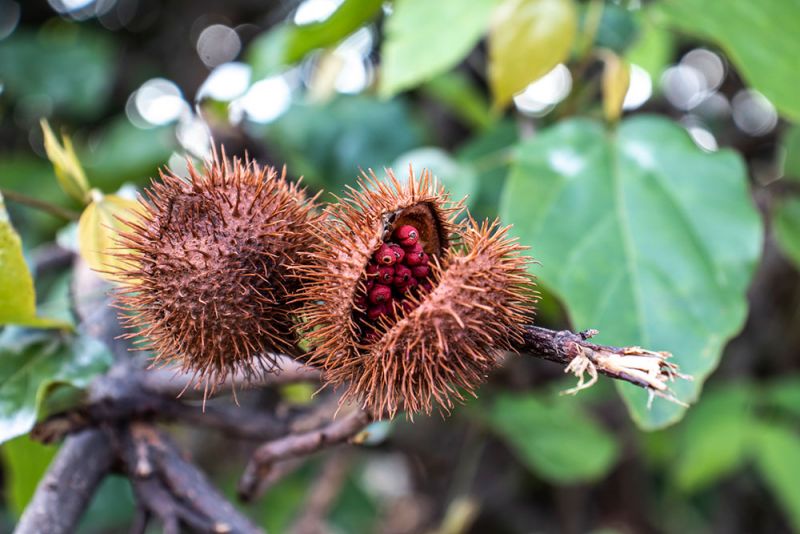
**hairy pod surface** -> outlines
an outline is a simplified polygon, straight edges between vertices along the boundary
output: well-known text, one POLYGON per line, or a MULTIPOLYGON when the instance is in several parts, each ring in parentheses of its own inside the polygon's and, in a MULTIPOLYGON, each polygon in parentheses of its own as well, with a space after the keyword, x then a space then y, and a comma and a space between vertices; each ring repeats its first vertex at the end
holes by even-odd
POLYGON ((273 167, 262 167, 251 161, 229 158, 217 154, 199 171, 190 165, 188 180, 167 171, 160 173, 160 181, 154 181, 139 200, 143 208, 140 215, 119 238, 120 247, 128 250, 123 256, 127 266, 118 298, 126 326, 134 330, 129 335, 155 353, 155 363, 176 364, 184 371, 193 373, 198 385, 203 383, 207 394, 232 374, 241 371, 248 379, 273 369, 274 361, 269 358, 269 353, 292 351, 294 306, 289 301, 299 282, 290 273, 312 237, 313 203, 297 185, 286 180, 285 168, 280 178, 273 167))
POLYGON ((528 274, 529 258, 521 254, 523 249, 496 223, 456 222, 463 203, 454 203, 427 171, 401 182, 390 170, 384 182, 372 174, 363 176, 358 189, 351 190, 346 198, 329 208, 317 226, 317 246, 310 254, 314 260, 300 268, 305 282, 301 295, 303 330, 311 348, 309 362, 324 369, 327 383, 346 388, 342 399, 354 401, 378 417, 394 417, 398 411, 430 413, 437 406, 446 413, 483 381, 505 350, 512 350, 533 314, 536 295, 532 277, 528 274))

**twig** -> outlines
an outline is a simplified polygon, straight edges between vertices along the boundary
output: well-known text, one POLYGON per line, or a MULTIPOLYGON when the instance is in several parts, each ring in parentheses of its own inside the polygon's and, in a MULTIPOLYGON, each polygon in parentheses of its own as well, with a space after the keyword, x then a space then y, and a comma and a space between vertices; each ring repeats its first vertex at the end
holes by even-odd
POLYGON ((69 534, 73 532, 82 514, 91 500, 98 485, 111 467, 114 456, 110 441, 102 430, 92 429, 71 436, 65 441, 47 473, 40 481, 32 499, 26 508, 15 529, 15 534, 69 534))
POLYGON ((309 455, 321 449, 353 439, 371 422, 372 417, 363 410, 357 409, 340 419, 330 422, 321 428, 303 433, 291 434, 279 439, 265 443, 258 448, 252 456, 239 482, 239 497, 246 501, 252 500, 262 492, 263 488, 261 482, 269 475, 272 468, 277 462, 301 456, 309 455))
POLYGON ((0 189, 0 196, 17 203, 36 209, 40 210, 59 218, 70 221, 77 221, 81 215, 78 212, 32 197, 22 193, 6 189, 0 189))
POLYGON ((151 419, 174 420, 219 430, 232 437, 258 440, 271 439, 288 433, 288 422, 270 413, 256 412, 235 407, 207 406, 204 413, 199 407, 151 392, 141 387, 141 379, 148 373, 132 369, 124 363, 119 363, 109 374, 97 378, 92 384, 89 391, 88 402, 76 409, 54 415, 36 425, 31 432, 31 437, 39 441, 50 443, 61 439, 66 435, 81 429, 106 423, 119 423, 134 419, 151 419))
POLYGON ((215 489, 195 466, 184 459, 175 446, 163 433, 146 423, 132 423, 129 428, 120 432, 123 465, 131 481, 144 517, 156 515, 162 522, 164 532, 179 534, 181 525, 185 525, 193 532, 232 533, 252 534, 263 532, 239 512, 215 489))
POLYGON ((568 330, 556 331, 534 326, 527 326, 524 336, 524 342, 518 350, 564 365, 566 372, 571 372, 579 378, 578 386, 566 392, 573 394, 594 384, 600 374, 619 380, 628 382, 648 390, 652 395, 662 397, 672 402, 684 404, 672 394, 668 384, 678 378, 691 381, 691 377, 680 373, 676 364, 668 361, 671 354, 664 352, 656 352, 636 347, 617 347, 600 345, 589 342, 590 338, 598 333, 595 329, 576 334, 568 330), (587 383, 584 376, 588 373, 590 378, 587 383))

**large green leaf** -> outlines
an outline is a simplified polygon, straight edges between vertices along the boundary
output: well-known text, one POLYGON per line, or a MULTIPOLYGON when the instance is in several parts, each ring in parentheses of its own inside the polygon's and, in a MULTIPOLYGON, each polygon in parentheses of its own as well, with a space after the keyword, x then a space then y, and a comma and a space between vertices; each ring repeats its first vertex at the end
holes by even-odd
POLYGON ((800 93, 796 89, 800 81, 800 71, 797 59, 800 55, 800 41, 797 37, 800 26, 800 0, 776 0, 762 1, 740 0, 667 0, 658 4, 658 11, 665 16, 670 25, 700 38, 709 40, 720 46, 742 74, 749 85, 763 93, 783 114, 796 120, 800 119, 800 93))
POLYGON ((577 29, 577 13, 573 0, 504 0, 496 8, 491 21, 489 36, 489 78, 496 108, 500 108, 510 102, 514 94, 523 90, 530 83, 541 77, 568 58, 577 29))
POLYGON ((459 63, 475 45, 487 29, 490 15, 496 0, 472 0, 467 7, 462 0, 396 0, 393 5, 393 11, 386 23, 386 37, 382 46, 382 67, 380 81, 380 93, 389 96, 415 85, 447 70, 459 63))
MULTIPOLYGON (((595 122, 581 119, 563 122, 520 145, 502 200, 501 214, 543 265, 538 271, 541 282, 563 299, 577 329, 599 328, 599 341, 617 345, 637 345, 671 352, 682 371, 695 377, 693 381, 678 380, 671 385, 679 398, 692 403, 697 397, 705 377, 717 366, 725 342, 740 330, 747 312, 745 293, 761 250, 762 224, 749 194, 744 165, 736 154, 727 150, 709 154, 697 148, 683 129, 669 120, 652 116, 639 116, 623 121, 615 133, 595 122)), ((665 426, 681 418, 685 408, 658 398, 648 410, 646 391, 620 382, 621 390, 635 421, 648 429, 665 426)))
POLYGON ((55 336, 39 331, 28 332, 13 328, 6 328, 0 335, 0 443, 28 432, 33 425, 49 393, 55 386, 65 384, 77 387, 85 387, 93 377, 106 370, 111 361, 111 355, 102 342, 83 336, 55 336))
POLYGON ((785 177, 792 180, 800 181, 800 126, 793 125, 786 130, 781 139, 781 145, 783 160, 783 172, 785 177))
MULTIPOLYGON (((0 70, 5 91, 18 99, 17 106, 27 106, 33 103, 50 104, 57 109, 82 118, 90 118, 102 113, 105 103, 110 95, 114 78, 113 73, 114 45, 103 33, 89 31, 83 27, 54 23, 37 32, 20 29, 4 40, 0 49, 0 70)), ((25 112, 42 112, 34 108, 25 112)))
POLYGON ((760 474, 783 508, 795 531, 800 531, 800 479, 800 437, 795 430, 775 423, 764 422, 753 427, 751 435, 753 451, 760 474))
POLYGON ((490 402, 484 416, 487 423, 498 434, 505 439, 523 463, 540 476, 555 483, 569 483, 593 480, 603 477, 611 468, 619 454, 618 446, 613 436, 600 426, 581 409, 577 400, 570 397, 553 396, 546 398, 529 394, 502 393, 490 402))
POLYGON ((5 209, 2 196, 0 194, 0 274, 0 325, 13 324, 47 328, 54 327, 63 328, 69 326, 59 321, 37 317, 36 312, 35 293, 33 281, 23 256, 21 240, 12 226, 5 209))

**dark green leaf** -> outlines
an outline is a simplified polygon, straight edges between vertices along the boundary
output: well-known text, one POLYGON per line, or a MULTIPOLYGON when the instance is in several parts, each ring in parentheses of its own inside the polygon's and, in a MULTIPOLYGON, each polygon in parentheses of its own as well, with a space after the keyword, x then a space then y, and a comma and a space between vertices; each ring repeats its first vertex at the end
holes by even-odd
POLYGON ((7 327, 0 335, 0 443, 28 432, 36 420, 38 412, 51 388, 59 384, 70 384, 76 387, 85 387, 93 377, 106 370, 112 360, 110 354, 101 342, 84 336, 55 336, 45 332, 31 332, 7 327))
POLYGON ((547 399, 529 394, 517 394, 503 393, 491 402, 485 414, 486 423, 507 442, 529 469, 553 483, 570 483, 595 480, 605 475, 612 467, 618 456, 618 445, 612 436, 581 409, 576 398, 554 396, 547 399))
POLYGON ((760 399, 768 408, 777 408, 778 410, 795 417, 800 417, 800 380, 797 376, 793 376, 773 381, 764 385, 761 394, 760 399))
POLYGON ((610 49, 618 54, 622 54, 638 37, 638 28, 636 19, 634 13, 623 7, 614 4, 606 3, 603 8, 599 26, 597 30, 595 41, 596 46, 610 49))
POLYGON ((800 120, 800 93, 796 89, 800 81, 800 70, 797 65, 797 59, 800 55, 800 41, 797 37, 800 26, 800 2, 789 0, 754 1, 746 0, 712 1, 702 0, 669 0, 658 4, 658 10, 670 25, 697 37, 710 40, 723 49, 750 86, 762 92, 778 109, 781 113, 795 120, 800 120))
MULTIPOLYGON (((585 119, 563 122, 521 145, 504 192, 501 214, 541 263, 540 281, 563 299, 577 329, 599 328, 601 342, 617 345, 637 345, 671 352, 682 371, 695 377, 693 381, 678 380, 671 385, 679 398, 693 403, 706 376, 717 366, 725 342, 740 330, 747 312, 746 290, 761 251, 762 223, 749 194, 744 166, 737 154, 726 150, 711 154, 700 151, 681 127, 665 119, 651 116, 639 116, 622 122, 616 133, 606 131, 600 124, 585 119)), ((684 408, 658 398, 648 410, 646 392, 631 385, 620 386, 635 422, 648 429, 666 426, 682 418, 684 408)))
POLYGON ((388 96, 417 85, 457 65, 472 49, 487 29, 491 12, 496 0, 472 0, 467 7, 462 0, 396 0, 393 4, 393 10, 386 23, 386 36, 382 46, 382 67, 380 81, 381 95, 388 96))

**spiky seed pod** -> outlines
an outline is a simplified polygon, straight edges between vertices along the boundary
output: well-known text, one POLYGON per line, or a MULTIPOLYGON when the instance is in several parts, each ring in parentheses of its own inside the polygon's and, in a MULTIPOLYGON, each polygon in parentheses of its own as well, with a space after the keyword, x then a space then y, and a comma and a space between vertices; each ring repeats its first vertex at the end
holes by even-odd
POLYGON ((195 376, 198 384, 204 383, 207 395, 230 374, 240 371, 249 377, 271 370, 273 362, 263 356, 271 352, 286 352, 293 348, 293 308, 288 303, 299 282, 289 272, 311 239, 310 224, 313 219, 313 199, 308 199, 303 189, 285 179, 285 169, 279 178, 274 168, 262 167, 251 161, 227 158, 224 154, 216 154, 199 172, 190 164, 188 181, 168 171, 160 173, 160 182, 154 181, 141 200, 142 213, 120 237, 120 247, 130 251, 123 256, 128 267, 123 274, 124 283, 118 299, 125 313, 125 322, 155 355, 155 363, 175 363, 195 376))
POLYGON ((494 223, 454 222, 462 204, 453 204, 427 171, 418 178, 412 173, 403 184, 388 170, 388 182, 381 182, 373 175, 365 177, 343 202, 329 207, 324 222, 317 227, 319 247, 312 252, 316 261, 302 269, 308 284, 303 292, 305 329, 311 347, 310 362, 324 368, 328 383, 347 387, 342 398, 356 401, 379 417, 395 415, 399 411, 430 413, 436 404, 446 412, 466 393, 471 393, 497 361, 503 351, 510 350, 521 337, 523 326, 532 318, 535 299, 532 277, 526 272, 530 259, 520 254, 522 248, 494 223), (386 249, 396 245, 403 248, 404 256, 396 265, 391 291, 374 275, 386 266, 386 249))

